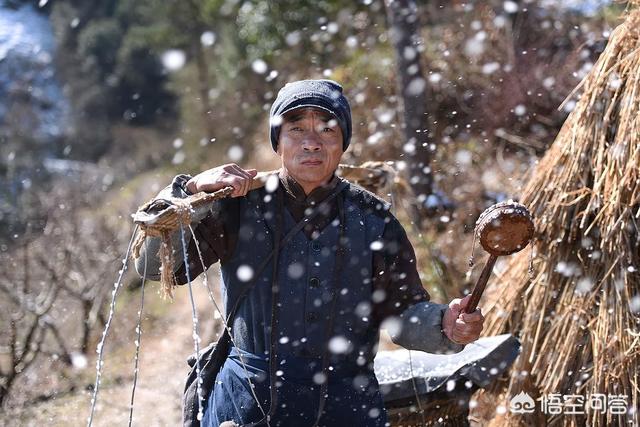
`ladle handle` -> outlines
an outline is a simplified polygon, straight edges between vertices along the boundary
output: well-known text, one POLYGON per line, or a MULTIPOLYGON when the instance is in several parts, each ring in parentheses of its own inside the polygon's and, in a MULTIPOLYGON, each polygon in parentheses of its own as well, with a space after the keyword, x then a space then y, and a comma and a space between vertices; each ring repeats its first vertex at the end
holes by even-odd
POLYGON ((498 257, 497 255, 490 255, 474 288, 472 292, 471 297, 468 304, 463 311, 466 313, 471 313, 475 311, 483 293, 496 261, 498 257))

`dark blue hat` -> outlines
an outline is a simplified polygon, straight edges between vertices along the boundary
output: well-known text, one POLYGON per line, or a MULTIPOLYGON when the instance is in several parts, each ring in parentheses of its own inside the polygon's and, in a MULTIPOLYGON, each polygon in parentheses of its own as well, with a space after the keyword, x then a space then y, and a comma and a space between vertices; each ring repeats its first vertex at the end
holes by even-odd
POLYGON ((314 107, 327 111, 335 117, 342 132, 343 138, 343 152, 347 149, 350 143, 352 132, 351 112, 349 102, 343 94, 342 86, 334 81, 333 80, 304 80, 287 83, 279 92, 270 110, 270 138, 273 149, 277 151, 278 140, 283 116, 288 112, 302 107, 314 107))

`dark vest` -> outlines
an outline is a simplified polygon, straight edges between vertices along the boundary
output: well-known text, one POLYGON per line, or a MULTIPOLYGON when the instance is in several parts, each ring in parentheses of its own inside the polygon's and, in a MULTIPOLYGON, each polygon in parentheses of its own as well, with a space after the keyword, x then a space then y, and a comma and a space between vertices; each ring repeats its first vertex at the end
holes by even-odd
MULTIPOLYGON (((331 351, 331 362, 347 361, 359 366, 372 366, 378 341, 378 325, 374 325, 371 318, 372 300, 372 251, 379 248, 373 243, 382 239, 388 205, 363 189, 350 184, 338 197, 344 197, 345 235, 343 246, 343 265, 337 283, 331 283, 335 265, 339 226, 338 218, 324 228, 316 239, 309 240, 302 230, 281 250, 278 263, 278 299, 276 328, 278 357, 289 356, 307 358, 320 358, 328 344, 331 351), (337 296, 332 338, 327 344, 325 332, 329 323, 331 292, 332 287, 336 287, 337 296)), ((247 282, 252 279, 257 267, 272 251, 276 220, 276 194, 269 194, 262 188, 251 192, 241 200, 241 223, 237 245, 233 257, 221 265, 222 279, 222 293, 226 311, 230 309, 247 282)), ((232 327, 235 343, 240 349, 269 358, 270 328, 271 322, 273 262, 270 262, 257 279, 255 286, 239 306, 232 327)), ((294 226, 295 222, 288 210, 283 207, 282 236, 294 226)))

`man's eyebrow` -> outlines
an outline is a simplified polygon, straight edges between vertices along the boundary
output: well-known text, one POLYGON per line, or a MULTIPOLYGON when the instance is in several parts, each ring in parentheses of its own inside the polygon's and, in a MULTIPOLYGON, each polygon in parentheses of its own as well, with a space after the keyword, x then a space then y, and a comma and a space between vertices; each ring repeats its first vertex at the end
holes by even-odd
POLYGON ((302 114, 291 114, 293 115, 288 115, 284 117, 284 122, 290 123, 295 122, 302 120, 303 116, 302 114))

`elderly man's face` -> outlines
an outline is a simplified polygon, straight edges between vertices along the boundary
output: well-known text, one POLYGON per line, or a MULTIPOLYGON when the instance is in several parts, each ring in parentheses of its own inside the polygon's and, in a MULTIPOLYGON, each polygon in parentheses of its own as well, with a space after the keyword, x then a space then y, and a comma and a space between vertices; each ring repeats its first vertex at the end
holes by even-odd
POLYGON ((328 112, 310 107, 295 110, 286 114, 283 118, 278 145, 278 153, 281 157, 283 169, 301 185, 307 194, 317 187, 327 183, 336 169, 342 156, 343 137, 342 132, 336 120, 328 112))

